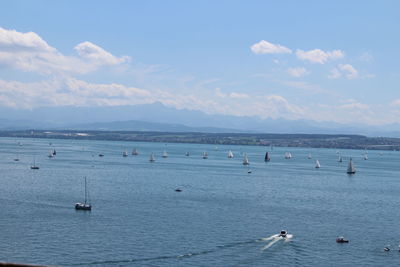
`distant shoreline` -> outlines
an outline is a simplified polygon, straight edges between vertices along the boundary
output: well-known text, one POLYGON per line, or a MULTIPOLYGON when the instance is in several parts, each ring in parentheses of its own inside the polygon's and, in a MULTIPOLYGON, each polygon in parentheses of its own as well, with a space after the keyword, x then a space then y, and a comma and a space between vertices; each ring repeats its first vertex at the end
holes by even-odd
POLYGON ((261 146, 294 147, 327 148, 346 149, 390 150, 400 150, 400 138, 378 137, 368 137, 360 135, 316 134, 274 134, 242 133, 211 133, 189 132, 154 132, 132 131, 106 131, 50 130, 12 130, 8 131, 0 131, 0 137, 23 138, 71 139, 80 140, 95 140, 145 142, 186 143, 221 145, 250 145, 261 146))

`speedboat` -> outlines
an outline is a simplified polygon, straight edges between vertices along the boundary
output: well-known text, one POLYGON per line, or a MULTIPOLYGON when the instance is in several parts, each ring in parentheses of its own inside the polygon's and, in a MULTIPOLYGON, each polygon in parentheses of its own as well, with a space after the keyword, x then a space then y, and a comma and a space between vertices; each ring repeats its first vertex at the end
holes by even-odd
POLYGON ((390 248, 388 246, 383 249, 385 251, 390 251, 390 248))
POLYGON ((348 240, 341 236, 341 237, 336 238, 336 242, 339 243, 347 243, 350 241, 348 240))
POLYGON ((280 237, 286 238, 288 233, 287 232, 286 230, 281 230, 279 236, 280 237))

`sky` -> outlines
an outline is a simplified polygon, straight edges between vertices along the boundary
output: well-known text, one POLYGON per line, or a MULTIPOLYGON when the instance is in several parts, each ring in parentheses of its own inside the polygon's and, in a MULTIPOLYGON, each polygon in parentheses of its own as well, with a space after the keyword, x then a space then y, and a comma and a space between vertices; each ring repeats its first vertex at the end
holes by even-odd
POLYGON ((398 79, 400 75, 400 54, 398 50, 400 41, 400 1, 265 1, 208 1, 204 0, 172 1, 92 1, 33 1, 5 0, 0 3, 0 107, 11 107, 15 109, 33 109, 39 107, 66 106, 112 106, 146 104, 160 102, 169 107, 202 111, 208 114, 220 114, 240 116, 256 116, 264 119, 271 118, 300 119, 353 124, 360 123, 375 126, 400 122, 400 95, 398 79))

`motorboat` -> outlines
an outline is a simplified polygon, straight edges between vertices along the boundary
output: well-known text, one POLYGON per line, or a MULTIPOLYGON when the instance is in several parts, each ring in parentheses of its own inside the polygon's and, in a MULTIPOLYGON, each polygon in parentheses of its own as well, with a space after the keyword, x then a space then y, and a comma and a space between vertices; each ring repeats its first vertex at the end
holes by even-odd
POLYGON ((390 251, 390 248, 388 246, 383 249, 385 251, 390 251))
POLYGON ((339 243, 347 243, 350 241, 346 239, 342 236, 337 238, 336 237, 336 242, 339 243))
POLYGON ((182 192, 182 189, 178 188, 174 190, 176 191, 174 192, 182 192))
POLYGON ((287 232, 286 230, 281 230, 279 236, 280 237, 286 238, 288 233, 287 232))

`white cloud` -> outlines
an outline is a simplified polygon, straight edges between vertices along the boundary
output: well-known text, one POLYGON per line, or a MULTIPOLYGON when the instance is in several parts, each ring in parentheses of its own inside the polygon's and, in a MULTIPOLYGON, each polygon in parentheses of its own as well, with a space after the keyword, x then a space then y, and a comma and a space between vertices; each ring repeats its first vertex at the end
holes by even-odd
POLYGON ((288 48, 278 44, 274 44, 266 41, 265 40, 261 40, 261 41, 255 44, 254 44, 250 47, 252 52, 256 54, 277 54, 292 53, 292 50, 288 48))
POLYGON ((343 76, 344 76, 348 79, 354 79, 359 77, 358 71, 351 65, 349 64, 339 64, 338 66, 330 71, 330 75, 327 76, 332 79, 337 79, 343 76))
POLYGON ((323 64, 327 62, 328 60, 332 60, 339 59, 344 57, 344 53, 340 50, 327 51, 326 53, 325 51, 318 49, 311 50, 309 51, 304 51, 300 49, 296 50, 296 55, 299 59, 304 60, 311 61, 309 62, 323 64))
POLYGON ((294 77, 302 77, 308 75, 310 72, 306 69, 303 67, 299 67, 295 68, 290 68, 287 70, 288 74, 294 77))
POLYGON ((349 79, 353 79, 358 77, 358 72, 352 65, 348 64, 339 64, 338 67, 341 71, 345 72, 345 76, 349 79))
POLYGON ((40 73, 41 74, 66 73, 78 73, 82 74, 94 71, 103 66, 117 65, 128 61, 129 57, 116 57, 95 44, 88 42, 79 43, 75 48, 79 56, 65 56, 54 48, 47 44, 40 36, 33 32, 23 33, 13 30, 4 29, 0 27, 0 64, 24 71, 40 73))

